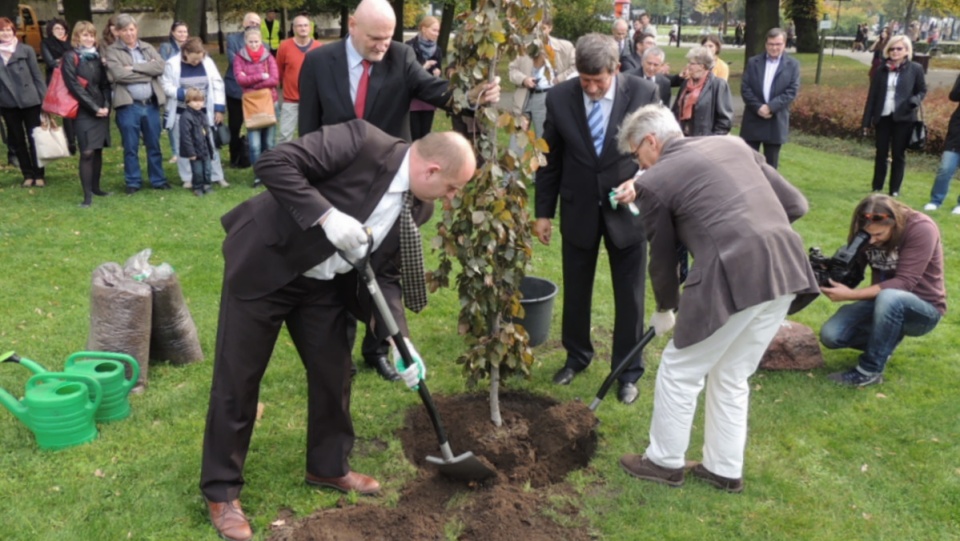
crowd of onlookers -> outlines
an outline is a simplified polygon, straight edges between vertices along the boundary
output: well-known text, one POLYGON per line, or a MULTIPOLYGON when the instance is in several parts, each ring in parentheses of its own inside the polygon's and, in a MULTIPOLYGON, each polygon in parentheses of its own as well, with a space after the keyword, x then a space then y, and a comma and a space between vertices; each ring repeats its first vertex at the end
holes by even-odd
POLYGON ((94 196, 110 195, 100 188, 103 149, 111 144, 109 120, 112 112, 121 138, 125 191, 130 196, 148 184, 157 191, 170 189, 160 145, 162 130, 167 129, 174 163, 183 186, 201 197, 210 191, 212 184, 229 187, 220 157, 219 146, 229 145, 232 166, 248 167, 276 143, 278 127, 280 141, 292 139, 297 120, 299 72, 307 52, 321 45, 313 39, 314 25, 304 13, 292 20, 290 39, 280 40, 283 33, 272 9, 263 22, 255 12, 245 15, 242 31, 228 36, 228 68, 222 75, 199 37, 191 37, 186 23, 174 21, 168 39, 157 48, 139 38, 137 21, 128 14, 113 15, 100 33, 90 21, 79 21, 71 27, 63 18, 50 20, 41 47, 46 74, 42 75, 34 48, 17 40, 12 20, 0 17, 0 114, 9 162, 20 169, 23 187, 45 187, 45 168, 39 167, 32 132, 43 122, 43 104, 53 72, 58 69, 68 97, 77 102, 76 117, 62 119, 70 155, 79 154, 79 173, 83 195, 81 206, 90 207, 94 196), (243 102, 246 94, 262 97, 259 110, 245 112, 243 102), (239 136, 245 120, 256 111, 264 119, 256 127, 248 122, 246 136, 239 136), (139 155, 141 147, 146 150, 146 173, 142 170, 139 155), (283 87, 283 108, 279 106, 279 87, 283 87))

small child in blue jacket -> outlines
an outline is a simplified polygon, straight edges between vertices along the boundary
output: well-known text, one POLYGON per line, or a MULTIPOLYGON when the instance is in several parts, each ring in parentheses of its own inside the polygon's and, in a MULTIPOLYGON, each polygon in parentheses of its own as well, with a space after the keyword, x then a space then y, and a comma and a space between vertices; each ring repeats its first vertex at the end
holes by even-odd
POLYGON ((180 139, 179 144, 179 156, 190 160, 192 175, 192 188, 195 195, 202 196, 211 191, 211 164, 215 150, 211 138, 211 133, 205 106, 205 96, 202 90, 195 88, 189 88, 185 93, 185 104, 187 108, 181 114, 179 120, 180 139))

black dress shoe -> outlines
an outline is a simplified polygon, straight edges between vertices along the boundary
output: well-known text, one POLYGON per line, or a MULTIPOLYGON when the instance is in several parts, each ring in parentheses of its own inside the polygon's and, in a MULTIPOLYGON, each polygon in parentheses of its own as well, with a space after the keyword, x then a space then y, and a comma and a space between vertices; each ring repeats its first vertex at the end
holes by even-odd
POLYGON ((555 374, 553 378, 553 382, 558 385, 568 385, 573 380, 577 373, 571 368, 564 367, 555 374))
POLYGON ((125 193, 128 195, 132 195, 136 193, 140 190, 140 188, 129 186, 125 188, 125 193))
POLYGON ((634 383, 620 383, 618 391, 618 399, 623 403, 628 405, 634 403, 638 397, 639 391, 634 383))
POLYGON ((395 369, 386 356, 378 356, 378 357, 366 359, 366 364, 376 369, 379 375, 384 379, 388 381, 396 381, 400 379, 400 376, 395 369))
POLYGON ((171 190, 172 188, 170 184, 168 183, 164 183, 159 185, 153 186, 154 191, 155 190, 171 190))

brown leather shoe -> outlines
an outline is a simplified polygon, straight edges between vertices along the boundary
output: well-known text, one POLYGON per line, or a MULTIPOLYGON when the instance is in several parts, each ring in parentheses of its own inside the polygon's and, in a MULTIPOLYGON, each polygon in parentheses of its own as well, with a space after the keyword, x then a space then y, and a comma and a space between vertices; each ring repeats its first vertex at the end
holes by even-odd
POLYGON ((733 493, 742 493, 744 486, 742 478, 729 478, 718 475, 711 472, 700 463, 693 463, 688 470, 692 475, 713 486, 718 489, 733 493))
POLYGON ((210 520, 221 538, 228 541, 250 541, 253 537, 253 533, 248 520, 242 510, 239 499, 228 502, 215 502, 207 501, 210 516, 210 520))
POLYGON ((305 476, 305 481, 308 485, 331 488, 344 492, 355 491, 363 495, 371 495, 376 493, 380 490, 380 486, 379 482, 369 476, 352 471, 343 477, 329 478, 325 478, 319 477, 307 472, 305 476))
POLYGON ((679 468, 675 469, 662 467, 649 460, 645 455, 628 454, 622 456, 620 460, 620 464, 623 470, 630 475, 640 479, 646 480, 667 485, 673 487, 681 487, 684 483, 684 468, 679 468))

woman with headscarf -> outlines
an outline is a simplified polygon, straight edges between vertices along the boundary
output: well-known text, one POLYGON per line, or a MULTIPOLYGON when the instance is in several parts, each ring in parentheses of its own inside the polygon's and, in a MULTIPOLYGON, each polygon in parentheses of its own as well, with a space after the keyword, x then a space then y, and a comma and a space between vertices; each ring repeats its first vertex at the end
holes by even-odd
POLYGON ((110 86, 105 67, 97 50, 97 33, 93 23, 86 21, 80 21, 74 26, 72 38, 73 49, 65 53, 62 70, 65 85, 79 103, 78 113, 75 122, 77 130, 77 142, 80 150, 79 173, 84 198, 79 206, 88 207, 92 204, 92 195, 103 196, 110 195, 99 187, 102 169, 102 149, 110 145, 110 128, 109 124, 110 102, 110 86))
MULTIPOLYGON (((430 73, 439 77, 441 73, 441 65, 443 54, 437 45, 437 39, 439 35, 440 25, 439 20, 432 16, 425 16, 420 21, 418 34, 405 43, 412 47, 420 64, 430 73)), ((412 140, 416 140, 431 132, 436 107, 414 98, 410 106, 410 124, 412 140)))
POLYGON ((733 114, 731 93, 727 82, 713 74, 714 56, 707 47, 699 46, 691 49, 686 56, 688 63, 684 71, 686 76, 682 83, 672 110, 680 125, 685 136, 726 135, 731 130, 733 114))
POLYGON ((41 122, 41 106, 46 90, 46 84, 42 77, 33 48, 20 42, 17 38, 15 26, 9 18, 0 17, 0 76, 0 113, 8 131, 8 144, 15 149, 23 178, 22 187, 45 187, 44 168, 38 166, 32 132, 41 122))
MULTIPOLYGON (((45 64, 46 76, 45 82, 49 85, 53 70, 60 65, 62 56, 72 48, 68 34, 68 24, 63 18, 53 18, 46 24, 46 34, 41 43, 41 55, 45 64)), ((76 150, 74 123, 72 119, 64 118, 62 124, 68 144, 70 155, 75 154, 76 150)))
POLYGON ((892 154, 890 173, 889 194, 895 197, 899 195, 905 171, 905 155, 911 132, 927 90, 922 66, 910 60, 912 53, 912 44, 905 35, 897 35, 888 40, 884 53, 886 60, 871 79, 863 116, 862 125, 865 136, 869 128, 875 128, 876 149, 872 191, 882 191, 887 175, 887 158, 892 154))

